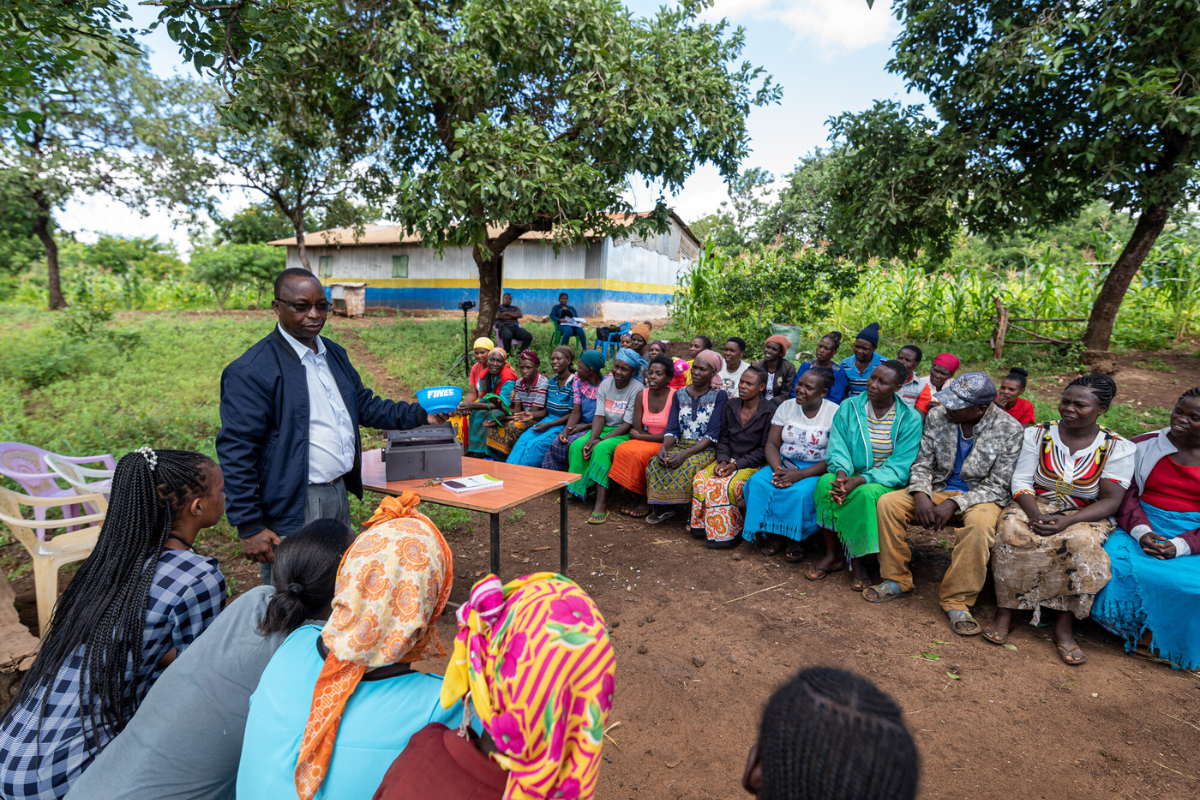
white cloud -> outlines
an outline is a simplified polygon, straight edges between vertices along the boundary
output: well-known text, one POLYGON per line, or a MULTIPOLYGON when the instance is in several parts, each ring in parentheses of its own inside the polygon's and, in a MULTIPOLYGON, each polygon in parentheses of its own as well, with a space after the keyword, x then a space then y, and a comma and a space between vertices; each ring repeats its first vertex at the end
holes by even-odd
POLYGON ((717 0, 706 16, 710 18, 725 17, 736 23, 747 19, 782 22, 801 39, 813 40, 827 51, 850 51, 891 41, 898 29, 898 22, 890 15, 890 4, 883 0, 876 0, 873 8, 869 8, 865 0, 717 0))

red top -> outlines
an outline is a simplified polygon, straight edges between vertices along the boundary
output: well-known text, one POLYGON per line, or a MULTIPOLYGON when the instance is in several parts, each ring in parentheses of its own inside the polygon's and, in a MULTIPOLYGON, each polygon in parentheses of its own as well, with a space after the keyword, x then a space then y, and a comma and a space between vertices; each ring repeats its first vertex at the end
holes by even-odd
POLYGON ((1011 409, 1005 409, 1013 418, 1020 422, 1023 426, 1027 426, 1035 424, 1035 412, 1033 404, 1029 401, 1023 398, 1017 397, 1011 409))
POLYGON ((671 404, 671 394, 667 399, 662 410, 656 414, 651 412, 649 404, 651 391, 647 388, 642 390, 642 411, 641 422, 647 433, 657 435, 665 433, 666 428, 670 414, 671 404))
POLYGON ((381 784, 374 794, 373 800, 502 800, 509 774, 479 751, 473 743, 439 723, 431 723, 410 738, 408 744, 388 769, 381 784))
POLYGON ((1145 491, 1141 495, 1141 499, 1157 508, 1173 512, 1193 513, 1200 512, 1200 466, 1183 466, 1178 464, 1169 456, 1160 459, 1153 467, 1146 481, 1145 491))

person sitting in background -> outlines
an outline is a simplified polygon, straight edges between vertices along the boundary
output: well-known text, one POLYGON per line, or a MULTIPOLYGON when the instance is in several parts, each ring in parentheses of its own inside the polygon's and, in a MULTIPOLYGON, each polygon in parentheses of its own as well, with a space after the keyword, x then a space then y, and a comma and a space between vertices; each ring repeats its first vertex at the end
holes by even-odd
POLYGON ((719 373, 722 382, 722 386, 727 395, 733 397, 737 395, 740 377, 751 364, 743 360, 746 344, 741 337, 731 337, 726 342, 723 349, 723 363, 719 373))
POLYGON ((874 368, 868 380, 867 391, 842 403, 835 415, 826 454, 827 472, 818 482, 814 499, 819 523, 825 531, 826 555, 805 576, 811 580, 820 580, 845 567, 840 555, 842 547, 852 560, 854 590, 861 591, 871 585, 863 557, 879 552, 876 500, 887 492, 905 486, 922 437, 923 421, 919 412, 896 400, 895 394, 902 384, 907 368, 899 361, 887 361, 874 368))
POLYGON ((564 324, 560 321, 564 319, 572 320, 578 318, 578 314, 575 308, 568 304, 568 296, 565 292, 559 295, 559 303, 550 310, 549 317, 555 331, 552 335, 551 343, 556 344, 561 334, 561 345, 567 345, 573 335, 580 344, 581 352, 587 351, 587 337, 583 328, 573 324, 564 324))
POLYGON ((234 600, 178 658, 149 691, 130 723, 98 756, 72 787, 67 800, 233 800, 249 701, 270 658, 288 636, 307 621, 324 621, 330 614, 338 566, 355 537, 351 529, 339 520, 317 519, 284 540, 277 549, 273 577, 279 587, 256 586, 234 600), (187 722, 188 758, 179 759, 179 721, 187 722))
POLYGON ((767 375, 754 365, 743 372, 739 382, 739 398, 726 402, 722 414, 721 434, 716 449, 716 462, 696 473, 693 480, 692 505, 689 527, 694 537, 707 539, 706 546, 713 549, 736 547, 741 540, 745 484, 766 461, 765 452, 775 406, 764 399, 767 375))
POLYGON ((666 357, 672 364, 669 386, 672 390, 676 390, 688 384, 688 371, 690 367, 689 363, 681 359, 674 358, 667 355, 667 343, 662 340, 654 340, 648 346, 648 363, 652 363, 655 357, 660 356, 666 357))
POLYGON ((411 736, 433 721, 456 727, 464 715, 461 703, 441 706, 442 678, 412 670, 413 663, 446 656, 435 626, 449 599, 453 578, 452 553, 434 523, 416 510, 420 498, 406 491, 398 498, 386 497, 343 558, 338 574, 330 617, 323 628, 306 624, 289 636, 271 658, 250 701, 235 792, 239 798, 328 798, 368 797, 378 786, 392 760, 403 750, 411 736))
POLYGON ((573 407, 566 423, 551 443, 541 464, 541 469, 564 471, 569 461, 569 449, 571 444, 580 437, 590 434, 595 412, 599 386, 604 378, 602 371, 605 364, 605 358, 600 352, 592 350, 581 353, 573 389, 573 407))
POLYGON ((764 359, 755 365, 767 375, 766 389, 764 399, 777 407, 792 397, 796 380, 796 367, 784 357, 792 342, 782 335, 773 335, 764 342, 764 359))
POLYGON ((906 488, 884 494, 877 502, 881 583, 863 590, 863 597, 870 602, 884 602, 913 593, 907 528, 912 523, 937 530, 952 525, 957 528, 950 564, 940 584, 940 601, 954 632, 967 637, 982 632, 970 611, 985 583, 999 513, 1010 497, 1009 487, 1022 444, 1021 425, 993 404, 997 389, 984 372, 970 372, 952 380, 938 396, 939 404, 930 410, 906 488))
POLYGON ((533 350, 525 350, 519 355, 518 366, 520 376, 513 386, 511 414, 496 416, 493 425, 488 427, 487 440, 487 452, 494 460, 505 461, 519 437, 528 429, 547 416, 546 406, 549 384, 549 380, 537 371, 540 364, 540 357, 533 350))
POLYGON ((672 367, 670 359, 664 355, 656 355, 644 371, 646 378, 645 386, 634 399, 632 422, 628 440, 617 446, 609 473, 609 477, 639 497, 639 502, 621 509, 622 514, 638 518, 646 517, 650 510, 646 500, 646 467, 661 448, 670 414, 671 399, 674 392, 668 383, 672 367))
POLYGON ((627 331, 621 333, 619 340, 619 349, 631 349, 632 339, 631 334, 627 331))
POLYGON ((952 378, 960 366, 960 360, 951 353, 942 353, 934 358, 929 376, 929 381, 932 387, 931 392, 936 393, 943 390, 946 382, 952 378))
POLYGON ((696 473, 715 460, 715 446, 719 439, 723 410, 727 397, 718 372, 723 361, 714 351, 706 350, 698 354, 692 366, 693 383, 673 394, 666 432, 661 448, 648 465, 646 473, 648 504, 656 509, 646 518, 648 523, 657 524, 675 516, 675 506, 689 503, 692 498, 692 484, 696 473))
POLYGON ((847 389, 847 378, 845 369, 838 363, 834 361, 842 339, 842 333, 838 331, 832 331, 818 341, 815 352, 815 358, 801 363, 797 369, 796 384, 811 368, 818 367, 830 369, 834 376, 834 383, 825 399, 833 403, 838 404, 845 398, 847 389))
POLYGON ((598 607, 582 588, 559 574, 535 573, 502 585, 495 575, 486 576, 474 585, 469 600, 457 611, 459 630, 442 691, 442 703, 449 706, 467 696, 482 725, 482 735, 433 723, 417 733, 391 765, 372 800, 496 800, 503 798, 593 798, 602 760, 603 732, 612 708, 615 689, 615 653, 598 607))
POLYGON ((704 350, 712 350, 712 341, 709 337, 702 335, 698 335, 689 342, 689 358, 686 362, 689 370, 685 378, 685 385, 690 385, 692 381, 690 371, 692 365, 697 355, 704 350))
POLYGON ((1117 513, 1118 528, 1104 545, 1111 563, 1112 579, 1095 597, 1091 617, 1125 641, 1127 651, 1142 643, 1149 651, 1187 670, 1200 668, 1200 598, 1200 527, 1200 386, 1186 391, 1171 411, 1169 427, 1135 437, 1136 457, 1133 481, 1117 513))
POLYGON ((885 360, 882 356, 876 352, 879 340, 879 323, 875 321, 858 333, 854 342, 853 354, 842 361, 841 365, 846 372, 847 384, 847 399, 865 392, 868 379, 874 368, 885 360))
MULTIPOLYGON (((477 386, 479 380, 487 370, 487 358, 490 351, 495 348, 495 344, 490 338, 480 337, 473 342, 473 355, 475 363, 471 365, 468 380, 468 386, 459 405, 476 402, 479 398, 477 386)), ((467 445, 470 420, 470 412, 456 410, 448 415, 448 419, 460 444, 467 445)))
POLYGON ((23 677, 20 691, 0 720, 0 793, 6 798, 62 798, 101 750, 129 724, 145 695, 165 669, 201 635, 221 611, 227 587, 217 561, 197 554, 191 547, 200 531, 219 522, 225 510, 222 473, 215 462, 198 452, 142 448, 126 455, 116 464, 107 511, 94 548, 64 588, 31 668, 23 677))
POLYGON ((629 331, 630 337, 630 341, 628 348, 636 352, 644 359, 646 360, 651 333, 651 329, 649 324, 643 322, 633 326, 629 331))
POLYGON ((826 666, 806 669, 773 693, 764 710, 757 743, 750 750, 742 781, 745 791, 771 800, 916 800, 920 775, 919 752, 896 703, 864 677, 826 666))
POLYGON ((773 417, 765 452, 767 466, 759 470, 747 483, 745 529, 762 541, 762 554, 772 556, 787 548, 786 560, 797 564, 804 556, 802 541, 818 529, 813 496, 817 482, 826 470, 825 454, 834 415, 839 407, 826 398, 834 382, 833 371, 826 367, 816 367, 806 372, 797 383, 794 400, 781 402, 773 417))
POLYGON ((1036 423, 1034 406, 1031 402, 1021 397, 1027 386, 1028 371, 1020 367, 1012 367, 1009 372, 1001 381, 995 403, 1001 408, 1006 411, 1023 426, 1028 426, 1036 423))
POLYGON ((601 383, 597 395, 597 412, 592 422, 590 436, 573 441, 569 449, 568 472, 581 474, 580 478, 567 487, 569 492, 584 501, 591 485, 596 485, 595 507, 587 523, 600 524, 607 519, 607 491, 610 479, 608 474, 612 464, 613 454, 619 444, 628 440, 634 412, 633 400, 644 385, 633 376, 640 373, 644 363, 635 351, 625 349, 617 353, 609 376, 601 383))
POLYGON ((916 372, 923 355, 921 348, 916 345, 906 345, 898 351, 896 359, 907 366, 909 370, 904 384, 896 395, 908 405, 915 408, 925 414, 932 394, 928 377, 919 377, 916 372))
POLYGON ((512 294, 505 292, 502 298, 502 303, 498 306, 495 318, 497 324, 500 346, 508 353, 515 352, 513 348, 513 341, 518 342, 521 350, 529 348, 532 342, 533 334, 520 326, 520 319, 523 315, 520 308, 512 304, 512 294))
POLYGON ((550 357, 552 375, 547 381, 547 392, 545 406, 545 416, 522 434, 517 440, 508 456, 507 462, 523 466, 540 467, 551 444, 569 420, 573 409, 576 377, 573 370, 574 352, 571 348, 561 345, 554 348, 550 357))
POLYGON ((1111 578, 1111 566, 1103 546, 1115 527, 1109 520, 1118 510, 1134 474, 1136 447, 1132 442, 1099 425, 1098 418, 1108 410, 1118 388, 1108 375, 1094 373, 1080 376, 1066 387, 1059 404, 1060 421, 1026 428, 1022 448, 1011 483, 1013 501, 1004 509, 997 527, 992 567, 998 610, 982 635, 992 643, 1005 644, 1013 624, 1013 609, 1033 610, 1032 624, 1039 624, 1042 607, 1057 611, 1053 638, 1059 659, 1071 667, 1087 662, 1074 637, 1071 620, 1088 618, 1096 595, 1111 578))
POLYGON ((491 428, 496 426, 499 418, 510 414, 510 403, 517 377, 507 362, 507 353, 501 348, 494 348, 488 353, 486 367, 454 412, 468 416, 467 456, 484 459, 487 454, 487 440, 491 428))

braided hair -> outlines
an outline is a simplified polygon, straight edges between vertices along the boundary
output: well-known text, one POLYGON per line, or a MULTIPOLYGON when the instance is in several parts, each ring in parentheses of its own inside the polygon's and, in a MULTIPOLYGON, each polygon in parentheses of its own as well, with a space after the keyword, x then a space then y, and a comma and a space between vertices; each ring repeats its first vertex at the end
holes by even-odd
POLYGON ((94 550, 82 564, 58 600, 48 632, 44 632, 38 655, 8 713, 22 706, 31 696, 42 695, 40 721, 54 681, 63 665, 82 647, 79 684, 80 720, 89 750, 120 733, 137 709, 136 674, 141 669, 148 598, 160 556, 176 515, 192 500, 205 494, 217 464, 199 452, 144 449, 126 454, 118 463, 112 480, 110 502, 94 550))
POLYGON ((911 800, 916 796, 919 773, 919 754, 895 702, 862 676, 827 667, 805 669, 773 694, 765 709, 759 734, 759 751, 762 764, 761 800, 911 800))
POLYGON ((1117 392, 1117 385, 1111 377, 1102 373, 1088 373, 1079 376, 1068 384, 1067 389, 1078 386, 1088 389, 1094 394, 1100 406, 1107 408, 1111 403, 1117 392))
POLYGON ((834 347, 835 354, 840 345, 843 335, 841 332, 836 330, 830 332, 821 338, 830 340, 834 347))
POLYGON ((834 385, 836 379, 834 371, 828 367, 818 367, 811 367, 808 372, 813 373, 820 377, 823 385, 826 392, 830 391, 834 385))
POLYGON ((1200 398, 1200 385, 1187 390, 1182 395, 1180 399, 1196 398, 1200 398))
POLYGON ((1012 380, 1018 382, 1023 390, 1027 387, 1028 370, 1021 367, 1011 367, 1008 374, 1001 380, 1012 380))

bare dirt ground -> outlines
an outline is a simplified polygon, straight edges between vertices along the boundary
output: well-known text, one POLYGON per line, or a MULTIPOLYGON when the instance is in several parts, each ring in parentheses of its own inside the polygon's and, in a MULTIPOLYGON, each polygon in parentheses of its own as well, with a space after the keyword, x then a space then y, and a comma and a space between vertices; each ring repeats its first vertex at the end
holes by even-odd
MULTIPOLYGON (((822 664, 854 670, 872 679, 900 703, 922 754, 922 798, 1200 798, 1200 675, 1125 653, 1121 643, 1089 620, 1076 626, 1089 663, 1072 669, 1057 660, 1047 629, 1022 624, 1011 636, 1012 650, 953 634, 937 602, 937 583, 949 560, 938 535, 914 529, 916 594, 888 604, 870 605, 850 590, 845 571, 816 584, 804 579, 801 566, 762 556, 747 544, 732 551, 709 551, 685 532, 681 516, 657 527, 613 513, 604 526, 584 525, 588 506, 570 503, 570 575, 594 596, 610 626, 618 655, 617 690, 597 796, 606 800, 645 798, 738 798, 744 757, 754 740, 762 706, 773 689, 803 667, 822 664)), ((501 537, 502 578, 558 567, 558 505, 551 495, 504 514, 501 537)), ((1120 357, 1121 401, 1170 408, 1184 388, 1200 383, 1200 360, 1179 352, 1120 357)), ((454 551, 456 578, 452 601, 461 604, 475 579, 488 568, 487 519, 477 514, 471 523, 446 535, 454 551)), ((257 584, 257 569, 241 560, 235 544, 204 539, 198 549, 218 558, 239 593, 257 584)), ((23 621, 34 624, 33 581, 29 574, 12 581, 23 621)), ((990 619, 995 599, 989 583, 975 610, 982 622, 990 619)), ((439 622, 446 641, 454 635, 452 615, 439 622)), ((0 550, 15 566, 24 557, 9 545, 0 550)), ((1057 381, 1038 380, 1036 391, 1054 394, 1057 381)), ((356 361, 370 370, 370 359, 353 347, 356 361)), ((403 388, 386 383, 378 388, 404 397, 403 388)), ((621 508, 619 492, 609 507, 621 508)))

